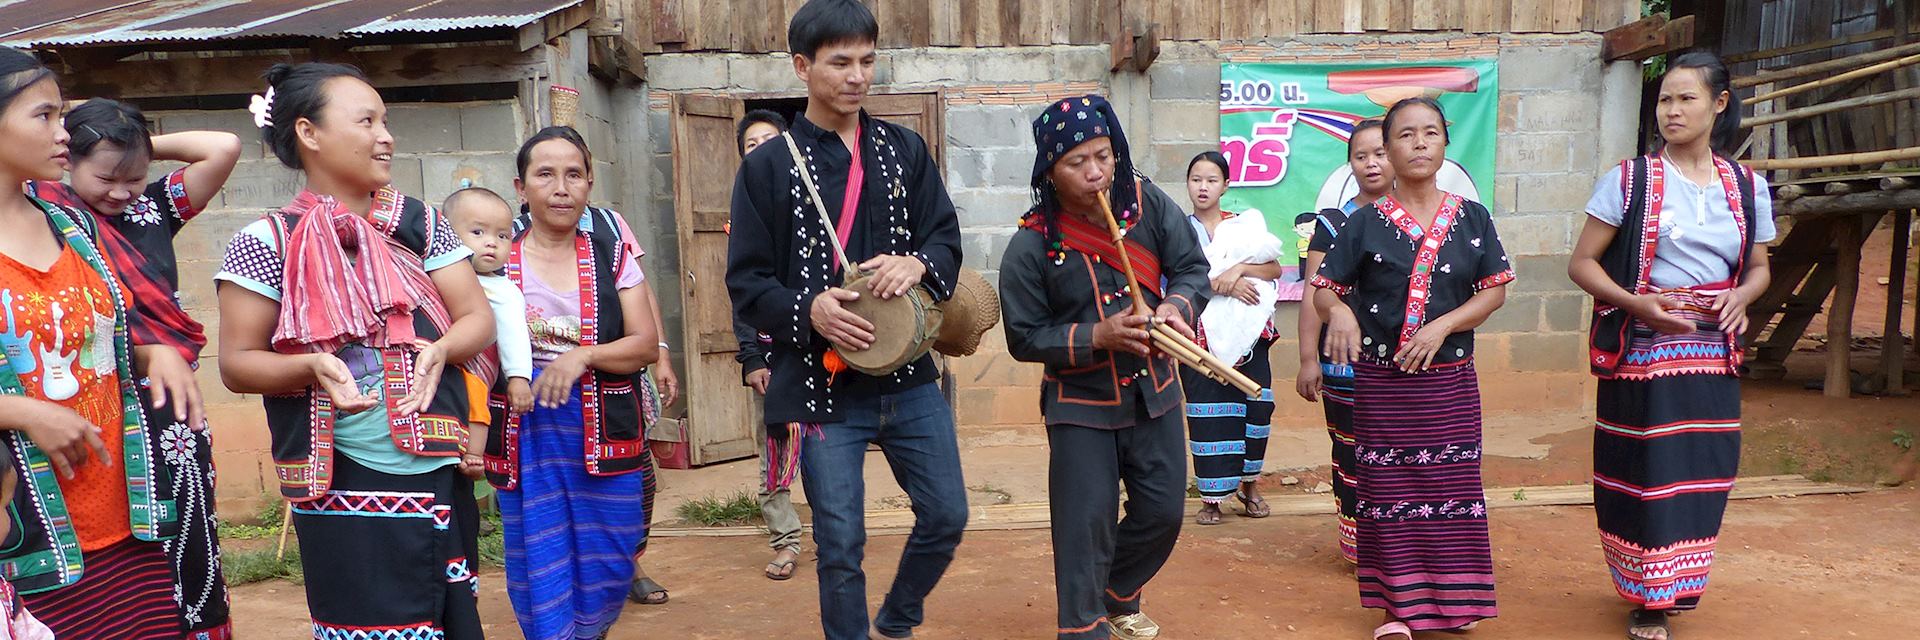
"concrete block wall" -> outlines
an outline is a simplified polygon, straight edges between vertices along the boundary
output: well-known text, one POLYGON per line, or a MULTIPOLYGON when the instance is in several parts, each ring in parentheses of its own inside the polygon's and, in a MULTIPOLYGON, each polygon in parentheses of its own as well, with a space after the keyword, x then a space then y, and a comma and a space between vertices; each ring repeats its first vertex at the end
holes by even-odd
MULTIPOLYGON (((1148 73, 1151 154, 1135 157, 1149 175, 1184 202, 1184 192, 1177 192, 1187 160, 1218 140, 1217 101, 1220 62, 1347 62, 1491 58, 1499 60, 1499 115, 1494 197, 1495 222, 1520 274, 1504 306, 1478 332, 1477 356, 1487 408, 1578 408, 1591 403, 1589 376, 1585 372, 1585 325, 1591 302, 1565 275, 1566 259, 1583 218, 1580 213, 1599 174, 1632 152, 1639 92, 1637 70, 1630 65, 1607 65, 1599 60, 1600 38, 1597 34, 1533 36, 1468 36, 1435 34, 1379 36, 1305 36, 1282 42, 1226 43, 1169 43, 1148 73)), ((1275 387, 1289 387, 1298 367, 1299 345, 1293 338, 1298 304, 1284 303, 1277 317, 1287 338, 1274 347, 1275 387)), ((1293 421, 1312 420, 1319 408, 1302 402, 1280 402, 1276 414, 1293 421)))
MULTIPOLYGON (((1497 58, 1501 61, 1498 158, 1495 178, 1496 222, 1521 274, 1507 305, 1480 333, 1480 363, 1487 408, 1579 408, 1591 402, 1589 378, 1584 370, 1584 327, 1589 301, 1564 276, 1565 261, 1593 182, 1605 168, 1632 152, 1639 87, 1636 67, 1601 63, 1598 34, 1478 36, 1423 34, 1407 35, 1304 36, 1283 41, 1163 43, 1161 56, 1146 73, 1109 73, 1106 46, 1067 46, 982 49, 913 49, 881 51, 874 92, 945 92, 946 185, 959 212, 967 264, 996 282, 1000 255, 1030 201, 1029 179, 1033 155, 1029 122, 1042 106, 1059 98, 1093 92, 1108 94, 1120 111, 1140 169, 1184 204, 1183 171, 1191 155, 1217 147, 1219 64, 1229 61, 1314 62, 1497 58)), ((648 230, 659 253, 674 245, 670 97, 679 92, 759 96, 804 94, 787 55, 708 54, 652 55, 644 100, 646 116, 621 128, 627 142, 634 166, 649 165, 648 230)), ((959 387, 958 418, 963 425, 1036 424, 1040 368, 1008 358, 1002 333, 996 328, 974 356, 951 362, 959 387)), ((1288 339, 1275 346, 1275 388, 1288 389, 1297 368, 1299 347, 1293 336, 1297 306, 1289 303, 1275 316, 1288 339)), ((1318 429, 1318 407, 1302 402, 1282 402, 1276 426, 1318 429)), ((678 310, 663 310, 673 326, 678 310)))
MULTIPOLYGON (((188 130, 222 130, 242 136, 243 157, 220 195, 175 238, 181 277, 181 299, 186 309, 205 326, 211 343, 203 353, 199 377, 201 389, 207 399, 219 477, 219 508, 227 514, 251 514, 263 498, 276 493, 268 435, 258 397, 228 393, 218 374, 218 314, 212 275, 216 272, 228 241, 239 229, 288 202, 303 184, 299 174, 284 167, 260 144, 249 113, 236 109, 221 111, 158 111, 148 113, 160 133, 188 130)), ((513 161, 520 139, 520 107, 513 101, 436 104, 400 103, 389 105, 389 127, 396 139, 396 156, 393 162, 393 182, 401 192, 437 203, 457 188, 463 178, 513 199, 513 161)), ((152 173, 157 178, 179 165, 157 162, 152 173)))

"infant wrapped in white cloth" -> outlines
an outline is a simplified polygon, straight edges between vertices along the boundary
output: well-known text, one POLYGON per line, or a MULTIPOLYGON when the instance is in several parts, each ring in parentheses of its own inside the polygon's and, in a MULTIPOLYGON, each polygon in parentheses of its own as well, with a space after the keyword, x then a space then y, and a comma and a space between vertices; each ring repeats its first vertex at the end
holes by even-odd
MULTIPOLYGON (((1258 304, 1249 305, 1231 296, 1212 295, 1200 317, 1209 351, 1225 363, 1236 363, 1251 350, 1278 304, 1278 285, 1271 281, 1254 279, 1254 287, 1258 294, 1258 304)), ((1204 251, 1210 265, 1209 278, 1215 278, 1234 266, 1242 263, 1257 264, 1274 262, 1282 255, 1283 243, 1268 231, 1263 213, 1249 209, 1219 223, 1204 251)))

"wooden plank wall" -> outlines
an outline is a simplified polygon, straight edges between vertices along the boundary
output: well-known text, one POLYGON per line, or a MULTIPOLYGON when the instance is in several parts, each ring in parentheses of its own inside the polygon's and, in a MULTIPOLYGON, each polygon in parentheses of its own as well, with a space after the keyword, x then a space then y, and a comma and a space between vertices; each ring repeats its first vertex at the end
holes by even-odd
MULTIPOLYGON (((978 47, 1110 43, 1117 27, 1159 24, 1161 37, 1170 40, 1251 40, 1307 34, 1438 32, 1496 33, 1569 33, 1606 30, 1640 18, 1640 0, 861 0, 874 11, 882 27, 880 44, 884 49, 933 46, 978 47)), ((644 52, 715 51, 753 53, 787 50, 786 22, 805 0, 605 0, 606 12, 628 22, 628 38, 644 52)))
MULTIPOLYGON (((1896 43, 1895 36, 1838 46, 1818 47, 1819 43, 1879 32, 1897 34, 1892 7, 1879 0, 1764 0, 1753 2, 1728 2, 1719 37, 1722 55, 1752 57, 1776 50, 1795 51, 1732 64, 1730 71, 1737 77, 1761 71, 1802 66, 1885 48, 1896 43), (1817 45, 1810 51, 1803 45, 1817 45)), ((1770 148, 1772 157, 1812 156, 1896 148, 1896 139, 1905 128, 1900 112, 1911 107, 1910 100, 1822 115, 1788 123, 1785 136, 1767 135, 1784 143, 1784 148, 1770 148)), ((1772 101, 1774 111, 1797 109, 1847 98, 1889 92, 1898 88, 1894 74, 1887 73, 1772 101)), ((1799 78, 1784 84, 1796 84, 1817 78, 1799 78)), ((1828 171, 1793 171, 1797 175, 1828 171)))

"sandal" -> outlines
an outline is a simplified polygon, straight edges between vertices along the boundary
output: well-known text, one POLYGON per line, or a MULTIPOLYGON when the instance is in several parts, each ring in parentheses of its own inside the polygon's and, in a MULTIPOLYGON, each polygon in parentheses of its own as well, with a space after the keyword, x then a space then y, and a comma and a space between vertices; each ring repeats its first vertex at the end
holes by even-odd
POLYGON ((1250 498, 1240 490, 1236 490, 1234 495, 1243 505, 1243 516, 1256 519, 1269 517, 1271 513, 1271 507, 1262 497, 1256 496, 1250 498))
POLYGON ((648 577, 633 581, 627 598, 632 602, 644 605, 662 605, 668 602, 669 596, 666 588, 648 577))
POLYGON ((792 549, 783 549, 776 553, 776 559, 768 563, 764 572, 767 578, 777 581, 786 581, 793 577, 799 553, 792 549), (792 554, 793 558, 782 561, 778 560, 780 554, 792 554))
POLYGON ((1634 610, 1630 615, 1630 624, 1627 634, 1628 640, 1671 640, 1673 636, 1668 621, 1668 614, 1664 611, 1648 610, 1643 608, 1634 610))
POLYGON ((1397 620, 1383 624, 1375 629, 1372 636, 1374 640, 1389 640, 1394 636, 1402 636, 1401 640, 1412 640, 1412 630, 1403 622, 1397 620))
POLYGON ((1222 521, 1222 513, 1218 508, 1217 504, 1205 504, 1200 511, 1196 514, 1195 523, 1199 525, 1219 525, 1222 521))

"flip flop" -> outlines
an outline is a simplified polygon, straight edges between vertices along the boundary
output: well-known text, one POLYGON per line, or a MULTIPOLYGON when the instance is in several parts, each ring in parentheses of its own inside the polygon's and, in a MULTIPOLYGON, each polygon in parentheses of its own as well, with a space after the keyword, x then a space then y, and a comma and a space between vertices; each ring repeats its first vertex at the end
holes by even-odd
POLYGON ((1673 640, 1673 635, 1669 625, 1667 612, 1642 609, 1635 609, 1630 615, 1630 622, 1627 634, 1628 640, 1673 640), (1633 633, 1637 629, 1647 629, 1645 628, 1657 629, 1661 637, 1650 634, 1645 635, 1633 633))
POLYGON ((1393 636, 1402 636, 1407 640, 1412 640, 1412 631, 1409 626, 1402 622, 1397 620, 1383 624, 1375 629, 1373 633, 1373 640, 1387 640, 1393 636))
POLYGON ((777 581, 786 581, 792 578, 796 564, 796 560, 789 560, 784 562, 769 562, 764 572, 767 578, 777 581))
POLYGON ((1199 525, 1218 525, 1222 523, 1222 513, 1217 510, 1206 510, 1204 508, 1196 514, 1195 523, 1199 525))
POLYGON ((669 601, 669 596, 666 588, 648 577, 634 580, 630 588, 628 599, 635 603, 645 605, 663 605, 669 601))
POLYGON ((1247 495, 1237 489, 1233 495, 1243 504, 1243 516, 1256 519, 1268 517, 1272 514, 1270 505, 1262 497, 1255 497, 1250 500, 1247 495))

